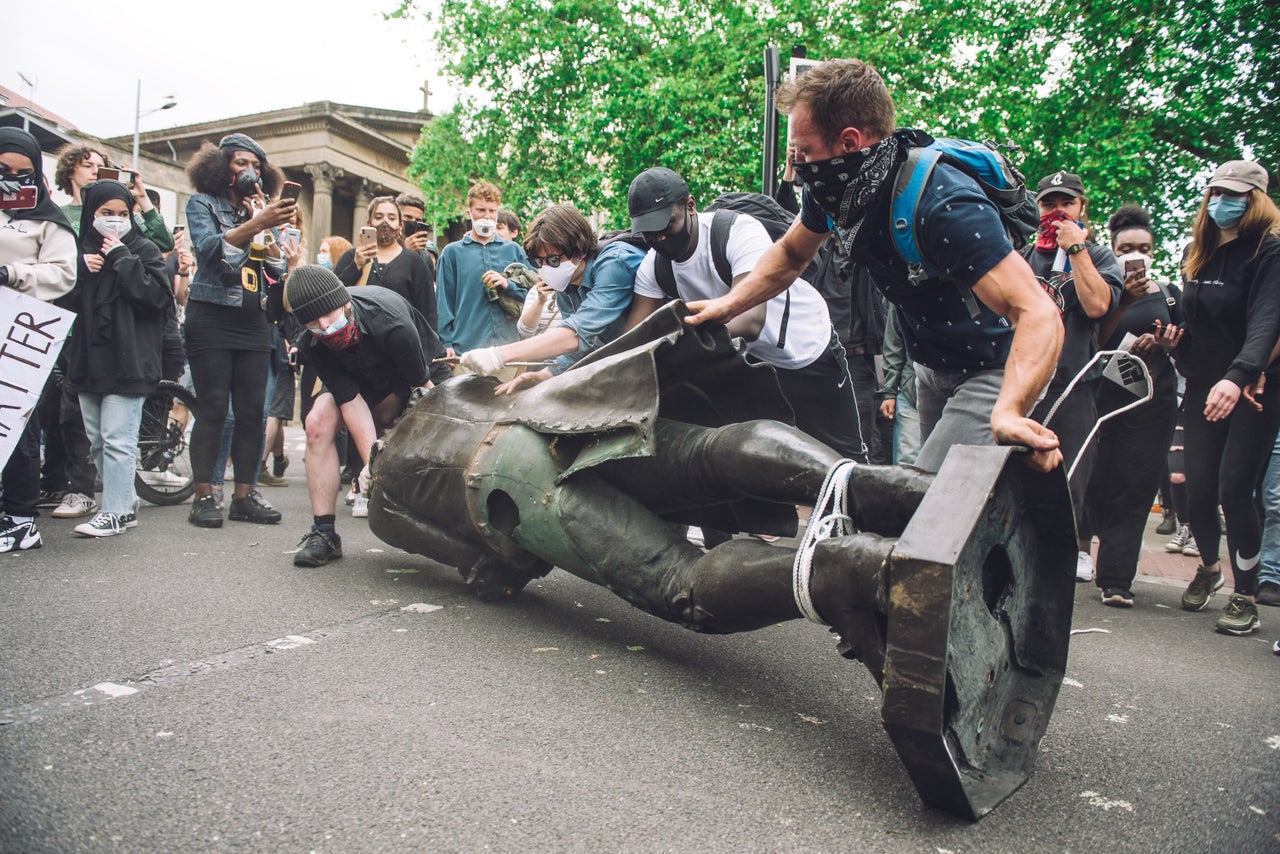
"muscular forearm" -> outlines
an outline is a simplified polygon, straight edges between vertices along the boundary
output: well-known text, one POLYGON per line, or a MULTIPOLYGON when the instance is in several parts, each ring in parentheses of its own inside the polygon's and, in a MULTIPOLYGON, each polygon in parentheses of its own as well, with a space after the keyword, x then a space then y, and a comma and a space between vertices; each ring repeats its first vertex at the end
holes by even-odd
POLYGON ((812 256, 802 257, 789 252, 784 241, 776 242, 761 256, 754 269, 734 285, 729 295, 734 316, 763 303, 787 289, 802 272, 812 256))
POLYGON ((993 422, 1001 416, 1022 417, 1031 411, 1041 393, 1052 377, 1060 355, 1063 339, 1063 329, 1060 317, 1050 302, 1009 314, 1009 319, 1015 330, 1006 364, 1004 378, 993 412, 993 422))

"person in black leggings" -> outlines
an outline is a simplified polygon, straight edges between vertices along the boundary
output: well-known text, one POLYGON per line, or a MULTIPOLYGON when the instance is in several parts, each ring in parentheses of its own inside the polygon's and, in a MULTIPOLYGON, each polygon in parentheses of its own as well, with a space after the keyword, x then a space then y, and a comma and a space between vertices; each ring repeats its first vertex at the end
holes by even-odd
POLYGON ((1224 582, 1219 563, 1219 501, 1227 524, 1228 554, 1236 587, 1215 627, 1221 633, 1246 635, 1260 626, 1255 598, 1263 521, 1257 494, 1280 424, 1280 404, 1275 391, 1260 397, 1264 384, 1280 390, 1280 366, 1275 366, 1280 336, 1280 240, 1273 233, 1280 225, 1280 211, 1266 195, 1267 171, 1255 162, 1231 161, 1218 168, 1195 217, 1193 240, 1183 256, 1184 323, 1157 329, 1160 344, 1174 350, 1177 367, 1187 380, 1185 399, 1185 455, 1190 523, 1203 563, 1182 597, 1183 609, 1201 611, 1224 582))
POLYGON ((276 229, 293 218, 297 201, 283 197, 267 202, 283 185, 284 173, 268 164, 266 154, 253 139, 238 133, 225 136, 217 147, 207 143, 193 157, 186 169, 196 193, 187 203, 187 222, 198 270, 190 285, 183 333, 199 408, 190 446, 196 487, 189 521, 198 527, 221 528, 223 517, 212 495, 212 475, 229 401, 236 417, 231 449, 236 481, 228 518, 258 523, 279 523, 281 516, 253 489, 262 455, 264 399, 271 354, 271 339, 265 312, 268 275, 276 282, 283 278, 285 266, 276 229))

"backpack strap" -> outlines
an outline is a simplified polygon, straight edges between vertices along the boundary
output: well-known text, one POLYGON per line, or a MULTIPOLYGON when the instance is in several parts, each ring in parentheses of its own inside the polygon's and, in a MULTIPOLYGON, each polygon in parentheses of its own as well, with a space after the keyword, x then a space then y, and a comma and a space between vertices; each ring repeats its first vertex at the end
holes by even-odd
POLYGON ((727 245, 732 227, 738 215, 735 211, 724 209, 718 209, 713 213, 710 233, 712 261, 718 275, 726 286, 732 286, 733 273, 727 255, 727 245))
POLYGON ((656 282, 668 299, 680 299, 674 276, 673 266, 670 259, 655 251, 654 255, 655 263, 654 270, 656 282))
POLYGON ((908 264, 923 264, 924 260, 915 236, 915 211, 941 153, 936 147, 913 147, 908 152, 905 162, 900 166, 895 180, 890 211, 890 229, 897 251, 908 264))

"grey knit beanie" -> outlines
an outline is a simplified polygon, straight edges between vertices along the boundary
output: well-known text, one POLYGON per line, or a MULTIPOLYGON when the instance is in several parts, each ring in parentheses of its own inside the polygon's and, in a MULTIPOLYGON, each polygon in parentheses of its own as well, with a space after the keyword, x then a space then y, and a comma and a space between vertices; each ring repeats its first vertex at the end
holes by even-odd
POLYGON ((301 324, 306 324, 347 304, 351 300, 347 289, 334 273, 318 265, 302 265, 289 273, 285 286, 285 306, 301 324))

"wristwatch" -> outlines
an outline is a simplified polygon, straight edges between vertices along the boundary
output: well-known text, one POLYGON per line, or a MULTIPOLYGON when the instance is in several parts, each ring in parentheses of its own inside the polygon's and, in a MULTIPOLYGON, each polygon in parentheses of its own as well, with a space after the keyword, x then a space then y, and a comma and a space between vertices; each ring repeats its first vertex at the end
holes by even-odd
POLYGON ((1065 251, 1068 256, 1073 256, 1085 250, 1087 246, 1083 243, 1079 243, 1068 247, 1065 251))

